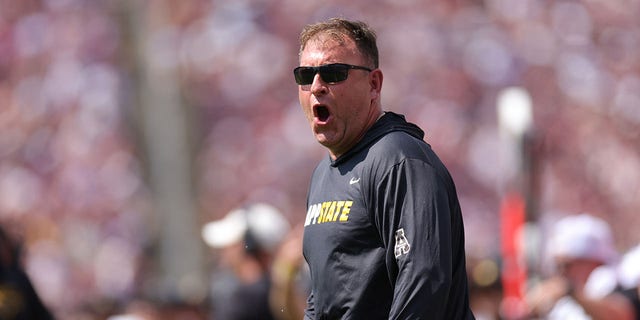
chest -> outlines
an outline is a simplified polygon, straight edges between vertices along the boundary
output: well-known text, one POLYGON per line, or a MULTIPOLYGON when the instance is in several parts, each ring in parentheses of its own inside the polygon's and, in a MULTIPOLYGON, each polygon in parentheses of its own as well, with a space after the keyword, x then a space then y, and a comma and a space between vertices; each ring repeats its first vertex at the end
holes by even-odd
POLYGON ((356 170, 341 173, 337 169, 314 175, 310 188, 305 223, 304 249, 307 253, 311 251, 318 253, 328 250, 326 254, 330 251, 344 251, 361 250, 365 247, 380 247, 379 235, 371 220, 370 205, 364 195, 369 179, 363 176, 356 170))

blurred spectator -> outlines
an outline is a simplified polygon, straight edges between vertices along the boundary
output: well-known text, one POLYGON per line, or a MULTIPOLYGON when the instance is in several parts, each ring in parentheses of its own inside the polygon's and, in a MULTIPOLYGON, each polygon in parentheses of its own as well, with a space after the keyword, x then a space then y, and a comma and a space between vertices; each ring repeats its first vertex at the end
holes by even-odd
POLYGON ((306 305, 306 300, 310 292, 310 275, 308 266, 305 261, 302 254, 303 225, 300 224, 291 230, 283 242, 275 256, 271 272, 272 286, 270 296, 270 302, 272 310, 277 320, 298 320, 303 318, 306 305))
POLYGON ((144 301, 132 300, 125 308, 122 313, 115 314, 108 317, 107 320, 149 320, 160 319, 162 314, 157 306, 150 302, 144 301))
POLYGON ((477 257, 470 254, 467 261, 467 274, 469 278, 469 292, 470 306, 477 320, 495 320, 502 319, 501 311, 500 309, 503 296, 503 291, 500 270, 499 259, 494 257, 477 257))
POLYGON ((124 309, 121 313, 117 313, 106 317, 106 320, 204 320, 208 318, 201 309, 200 307, 182 303, 163 303, 139 300, 132 300, 124 309))
POLYGON ((636 320, 640 319, 640 245, 637 245, 625 253, 618 267, 619 283, 622 294, 627 298, 632 306, 633 312, 636 320))
POLYGON ((640 285, 640 245, 636 245, 625 253, 621 259, 618 266, 619 282, 621 287, 625 289, 631 288, 640 285))
POLYGON ((609 225, 601 219, 588 214, 566 216, 554 224, 548 245, 550 255, 557 268, 557 273, 535 286, 527 295, 526 300, 533 315, 540 316, 546 319, 633 319, 633 314, 629 303, 616 289, 618 281, 615 265, 618 255, 615 249, 611 232, 609 225))
POLYGON ((290 230, 290 224, 275 207, 264 203, 255 203, 231 211, 222 219, 208 223, 203 227, 202 235, 206 243, 217 251, 219 258, 218 265, 212 276, 211 299, 212 319, 239 320, 264 320, 275 319, 270 307, 269 300, 271 285, 271 278, 270 273, 274 255, 280 244, 290 230))
POLYGON ((0 226, 0 319, 7 320, 44 320, 53 319, 52 315, 40 299, 29 278, 23 269, 22 265, 20 247, 5 231, 3 226, 0 226))

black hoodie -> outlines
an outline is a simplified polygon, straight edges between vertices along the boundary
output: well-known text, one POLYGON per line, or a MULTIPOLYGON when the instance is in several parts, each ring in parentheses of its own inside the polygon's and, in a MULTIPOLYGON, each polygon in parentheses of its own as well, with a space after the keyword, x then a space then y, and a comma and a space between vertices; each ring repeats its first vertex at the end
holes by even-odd
POLYGON ((468 300, 468 291, 465 261, 463 221, 454 184, 447 170, 427 143, 423 141, 424 132, 417 126, 405 121, 404 116, 389 112, 378 120, 355 147, 334 161, 327 157, 320 162, 313 174, 307 199, 308 209, 305 224, 303 251, 311 270, 312 286, 304 319, 473 319, 468 300))

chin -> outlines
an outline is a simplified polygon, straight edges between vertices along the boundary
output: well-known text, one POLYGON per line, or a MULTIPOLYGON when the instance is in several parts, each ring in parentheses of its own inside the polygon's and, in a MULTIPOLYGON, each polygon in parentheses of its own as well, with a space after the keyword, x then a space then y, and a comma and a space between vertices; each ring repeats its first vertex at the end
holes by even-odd
POLYGON ((324 134, 320 133, 316 133, 315 136, 317 142, 325 147, 329 148, 331 146, 331 142, 324 134))
POLYGON ((316 134, 315 137, 317 142, 326 147, 328 142, 326 138, 322 135, 320 134, 316 134))

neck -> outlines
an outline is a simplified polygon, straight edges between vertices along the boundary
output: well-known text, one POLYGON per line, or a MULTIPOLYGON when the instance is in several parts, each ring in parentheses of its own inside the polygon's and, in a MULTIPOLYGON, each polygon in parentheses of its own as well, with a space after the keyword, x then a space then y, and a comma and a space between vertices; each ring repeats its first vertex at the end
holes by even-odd
POLYGON ((361 131, 360 134, 353 142, 349 147, 342 151, 329 150, 329 153, 332 160, 335 160, 342 155, 347 152, 359 142, 363 138, 366 133, 378 120, 384 116, 385 112, 378 108, 373 109, 366 124, 361 131))

